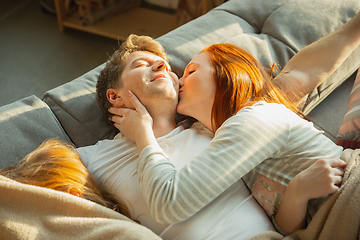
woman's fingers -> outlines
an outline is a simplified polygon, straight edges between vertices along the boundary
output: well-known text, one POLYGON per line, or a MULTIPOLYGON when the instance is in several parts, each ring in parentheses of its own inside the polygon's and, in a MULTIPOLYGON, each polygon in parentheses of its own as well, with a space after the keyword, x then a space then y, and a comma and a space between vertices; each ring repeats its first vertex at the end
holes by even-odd
MULTIPOLYGON (((128 97, 130 102, 133 106, 135 109, 135 111, 142 114, 147 113, 147 111, 146 109, 134 94, 130 91, 128 91, 127 94, 128 97)), ((127 108, 114 107, 110 107, 108 110, 108 111, 116 116, 122 117, 124 116, 128 116, 129 113, 134 110, 127 108)), ((113 121, 115 120, 111 119, 109 119, 113 121)), ((116 119, 115 117, 114 119, 116 119)))
POLYGON ((115 115, 111 117, 110 120, 115 123, 120 123, 121 119, 122 116, 115 115))
POLYGON ((129 90, 127 92, 127 96, 128 96, 130 101, 134 107, 136 111, 140 113, 147 112, 146 108, 145 108, 134 94, 129 90))
POLYGON ((331 161, 329 162, 331 167, 335 167, 344 168, 348 165, 347 164, 344 160, 336 158, 330 158, 329 160, 331 161))
POLYGON ((112 107, 108 109, 108 111, 116 116, 123 117, 125 113, 127 109, 128 110, 130 109, 116 107, 112 107))
POLYGON ((342 181, 342 176, 334 176, 334 185, 337 185, 335 186, 339 187, 342 181))
POLYGON ((344 174, 344 170, 341 168, 333 168, 334 175, 337 176, 343 176, 344 174))
POLYGON ((134 110, 125 108, 118 108, 112 107, 107 110, 111 113, 114 114, 110 119, 111 121, 120 123, 122 117, 127 116, 134 110))
POLYGON ((114 125, 118 130, 120 130, 121 133, 121 124, 115 122, 114 125))
POLYGON ((322 159, 318 160, 318 162, 321 168, 331 170, 327 173, 337 176, 343 176, 344 172, 344 169, 347 165, 348 164, 344 161, 338 158, 328 158, 326 159, 322 159))
POLYGON ((345 161, 337 158, 333 158, 335 159, 331 159, 330 164, 331 167, 333 172, 334 178, 334 184, 338 186, 339 185, 341 184, 342 180, 342 178, 344 175, 345 170, 344 169, 346 168, 347 164, 345 161))
POLYGON ((337 190, 342 181, 342 178, 344 174, 344 169, 347 165, 348 164, 344 161, 340 159, 336 158, 332 158, 327 160, 331 168, 333 182, 334 186, 336 189, 337 190))
POLYGON ((336 192, 339 188, 342 182, 342 179, 344 174, 344 170, 347 165, 347 163, 343 160, 336 158, 331 158, 333 159, 328 159, 328 162, 331 168, 332 174, 333 189, 332 193, 336 192))

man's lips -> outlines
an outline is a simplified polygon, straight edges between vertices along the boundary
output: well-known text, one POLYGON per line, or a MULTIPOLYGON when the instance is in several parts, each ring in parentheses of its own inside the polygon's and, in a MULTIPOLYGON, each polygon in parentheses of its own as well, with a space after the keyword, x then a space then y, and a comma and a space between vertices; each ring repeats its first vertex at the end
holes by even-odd
POLYGON ((158 79, 162 79, 167 77, 163 74, 160 74, 156 76, 150 81, 152 82, 158 79))

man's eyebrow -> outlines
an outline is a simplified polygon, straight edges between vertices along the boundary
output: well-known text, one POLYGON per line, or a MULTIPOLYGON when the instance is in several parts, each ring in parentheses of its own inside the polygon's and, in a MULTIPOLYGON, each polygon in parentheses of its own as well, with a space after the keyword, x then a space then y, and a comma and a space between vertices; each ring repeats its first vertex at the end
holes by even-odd
POLYGON ((130 68, 135 68, 136 65, 138 61, 144 61, 148 62, 148 58, 144 57, 140 56, 142 57, 138 57, 132 60, 129 64, 130 64, 130 68))
MULTIPOLYGON (((135 58, 132 62, 131 65, 132 66, 138 61, 144 61, 148 62, 153 61, 157 61, 155 58, 155 60, 151 58, 142 56, 140 57, 135 58)), ((171 66, 170 65, 166 60, 161 58, 165 63, 168 67, 170 71, 171 70, 171 66)))

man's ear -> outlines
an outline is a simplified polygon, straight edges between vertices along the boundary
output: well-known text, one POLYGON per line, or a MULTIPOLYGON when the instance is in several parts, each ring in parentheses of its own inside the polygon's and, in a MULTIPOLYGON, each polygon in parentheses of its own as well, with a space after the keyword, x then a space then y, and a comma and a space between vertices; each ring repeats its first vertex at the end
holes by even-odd
POLYGON ((109 102, 115 107, 123 107, 125 103, 124 102, 122 98, 119 94, 117 90, 113 89, 108 89, 107 92, 107 97, 109 102))

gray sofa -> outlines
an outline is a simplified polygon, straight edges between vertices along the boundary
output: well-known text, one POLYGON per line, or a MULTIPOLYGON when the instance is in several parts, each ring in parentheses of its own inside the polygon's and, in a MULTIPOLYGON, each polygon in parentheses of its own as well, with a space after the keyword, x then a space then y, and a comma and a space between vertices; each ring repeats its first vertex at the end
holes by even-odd
MULTIPOLYGON (((171 66, 177 75, 181 76, 183 70, 186 65, 201 49, 210 44, 224 42, 237 44, 250 52, 266 66, 273 62, 277 62, 280 66, 284 66, 291 57, 302 48, 333 31, 350 19, 360 10, 360 2, 356 0, 245 0, 231 0, 200 17, 157 39, 164 47, 169 57, 171 66)), ((98 74, 104 66, 103 64, 98 67, 86 73, 82 76, 45 93, 42 99, 35 96, 30 96, 5 106, 0 107, 0 151, 1 157, 0 168, 17 163, 20 159, 33 150, 44 140, 50 138, 56 138, 70 142, 79 147, 94 144, 101 139, 112 138, 118 131, 103 119, 95 99, 95 86, 98 74)), ((352 86, 353 75, 360 65, 360 47, 343 64, 334 74, 309 95, 304 111, 317 125, 325 130, 334 141, 346 109, 349 93, 352 86)))

